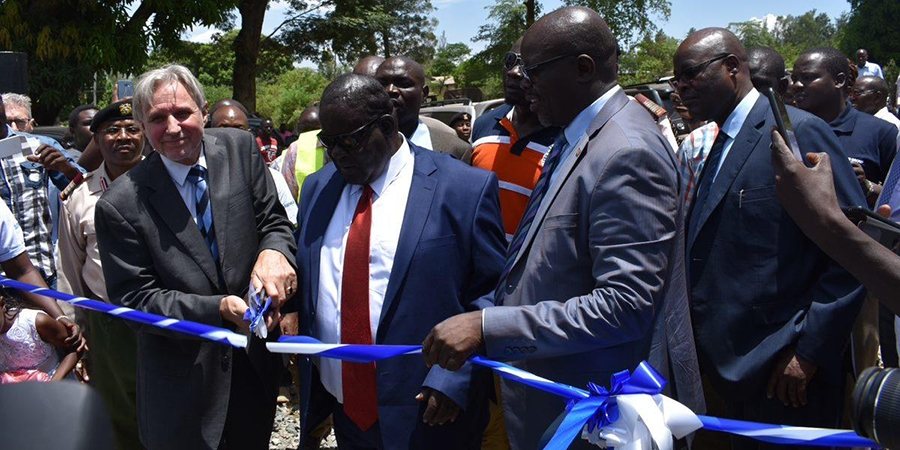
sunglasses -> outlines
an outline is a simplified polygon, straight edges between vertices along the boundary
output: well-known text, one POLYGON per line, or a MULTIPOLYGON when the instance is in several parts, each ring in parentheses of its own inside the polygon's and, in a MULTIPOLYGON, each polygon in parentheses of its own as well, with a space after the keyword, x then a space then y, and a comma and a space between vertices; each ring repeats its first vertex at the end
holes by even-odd
POLYGON ((703 62, 684 69, 679 73, 675 74, 673 78, 668 81, 674 87, 676 87, 680 84, 684 84, 689 83, 704 71, 714 62, 725 59, 732 54, 730 53, 723 53, 703 62))
POLYGON ((548 59, 537 63, 525 66, 523 65, 521 69, 524 78, 530 81, 536 76, 540 68, 542 67, 569 57, 577 57, 577 54, 566 54, 553 57, 548 59))
POLYGON ((343 149, 350 151, 354 151, 358 150, 368 141, 371 131, 376 123, 383 118, 391 115, 386 114, 377 117, 358 128, 350 132, 336 135, 326 135, 321 132, 317 135, 319 140, 325 149, 330 151, 339 146, 343 149))
POLYGON ((509 52, 505 54, 504 63, 504 68, 507 70, 511 70, 516 67, 522 65, 522 60, 520 54, 515 52, 509 52))

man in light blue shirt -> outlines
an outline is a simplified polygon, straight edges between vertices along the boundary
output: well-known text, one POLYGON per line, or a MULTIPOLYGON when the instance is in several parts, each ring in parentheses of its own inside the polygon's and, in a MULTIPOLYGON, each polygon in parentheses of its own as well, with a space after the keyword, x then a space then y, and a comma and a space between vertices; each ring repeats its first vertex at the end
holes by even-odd
POLYGON ((857 50, 856 55, 858 72, 857 79, 866 76, 873 76, 884 79, 882 68, 877 64, 868 61, 868 54, 867 50, 861 48, 857 50))

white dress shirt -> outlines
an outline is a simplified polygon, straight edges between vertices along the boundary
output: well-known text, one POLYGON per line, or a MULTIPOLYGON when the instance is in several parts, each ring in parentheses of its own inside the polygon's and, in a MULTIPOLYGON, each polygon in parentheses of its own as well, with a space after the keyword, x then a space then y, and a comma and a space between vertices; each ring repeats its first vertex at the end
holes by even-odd
MULTIPOLYGON (((369 184, 373 191, 369 276, 369 313, 372 338, 374 343, 380 319, 384 298, 392 268, 411 185, 414 167, 414 157, 406 139, 391 158, 383 174, 369 184)), ((362 185, 346 184, 325 233, 320 254, 319 282, 316 321, 318 336, 314 336, 325 343, 341 343, 341 288, 344 255, 350 226, 363 189, 362 185)), ((318 363, 323 386, 338 402, 343 403, 341 360, 322 358, 318 363)))
POLYGON ((433 150, 433 145, 429 130, 427 126, 423 121, 419 120, 418 125, 412 136, 408 138, 410 142, 418 146, 429 150, 433 150))
POLYGON ((722 166, 728 155, 737 135, 741 129, 749 114, 760 96, 756 89, 752 88, 727 118, 720 129, 720 132, 725 134, 727 137, 723 147, 722 153, 717 166, 713 175, 713 182, 717 176, 722 166))
MULTIPOLYGON (((195 197, 196 185, 186 180, 190 170, 194 165, 185 165, 171 160, 160 154, 162 161, 175 185, 195 223, 197 222, 196 213, 196 201, 195 197)), ((196 164, 208 169, 205 157, 205 152, 201 145, 201 150, 199 158, 196 164)), ((207 179, 207 190, 209 190, 209 182, 207 179)))

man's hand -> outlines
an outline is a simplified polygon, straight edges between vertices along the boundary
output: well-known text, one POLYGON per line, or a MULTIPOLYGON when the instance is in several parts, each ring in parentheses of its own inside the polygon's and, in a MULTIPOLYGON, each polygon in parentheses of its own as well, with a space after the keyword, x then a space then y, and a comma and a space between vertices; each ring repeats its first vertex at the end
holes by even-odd
POLYGON ((297 285, 297 276, 295 271, 281 252, 265 248, 259 255, 251 273, 251 281, 257 289, 265 289, 267 295, 272 298, 274 310, 279 310, 286 300, 290 298, 296 293, 297 285))
POLYGON ((484 341, 482 330, 482 311, 476 311, 457 315, 445 320, 434 327, 423 342, 423 352, 427 366, 432 367, 435 363, 448 370, 455 371, 461 368, 470 356, 483 345, 484 341))
POLYGON ((438 425, 443 425, 447 423, 454 423, 459 414, 461 408, 448 397, 441 392, 426 387, 415 397, 418 402, 426 402, 426 408, 423 414, 423 422, 431 426, 438 425))
POLYGON ((781 204, 801 229, 808 235, 814 238, 821 232, 822 224, 829 220, 846 219, 838 204, 829 156, 825 153, 806 153, 806 159, 814 166, 810 169, 794 158, 792 153, 776 130, 772 130, 772 160, 776 182, 776 193, 781 204))
POLYGON ((294 336, 298 335, 299 331, 299 314, 296 312, 284 314, 280 323, 281 331, 283 335, 294 336))
POLYGON ((79 354, 82 354, 89 350, 86 339, 85 339, 79 326, 72 320, 67 317, 62 317, 62 319, 58 320, 66 329, 67 333, 67 337, 65 340, 65 344, 72 350, 79 354))
POLYGON ((62 173, 70 180, 74 179, 79 172, 67 159, 59 150, 49 145, 43 144, 37 149, 35 154, 27 157, 30 162, 37 162, 47 169, 57 171, 62 173))
POLYGON ((219 310, 221 317, 227 322, 234 324, 239 330, 245 332, 249 331, 249 323, 243 320, 244 313, 250 308, 242 298, 232 295, 221 298, 219 310))
POLYGON ((816 373, 817 366, 797 355, 794 350, 784 352, 782 357, 776 364, 770 377, 767 389, 767 398, 777 397, 785 406, 801 407, 807 405, 807 396, 806 392, 808 384, 816 373))
POLYGON ((856 162, 851 162, 851 166, 856 177, 857 177, 858 181, 863 188, 865 188, 866 175, 864 169, 860 163, 856 162))

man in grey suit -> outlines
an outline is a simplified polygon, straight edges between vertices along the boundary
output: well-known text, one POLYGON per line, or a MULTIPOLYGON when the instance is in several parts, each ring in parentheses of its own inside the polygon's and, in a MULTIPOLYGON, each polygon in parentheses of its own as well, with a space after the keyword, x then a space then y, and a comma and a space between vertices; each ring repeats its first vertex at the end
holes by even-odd
POLYGON ((425 83, 425 73, 422 65, 407 56, 394 56, 383 61, 376 72, 375 77, 384 86, 392 100, 401 133, 414 144, 430 150, 446 153, 467 164, 471 164, 472 146, 467 142, 459 138, 453 129, 439 120, 418 115, 423 101, 430 91, 425 83))
MULTIPOLYGON (((646 358, 668 378, 675 397, 698 412, 703 406, 688 310, 684 261, 683 211, 679 193, 682 184, 673 155, 655 123, 641 106, 629 100, 617 82, 616 42, 604 20, 590 8, 566 7, 544 16, 527 31, 522 41, 523 87, 542 124, 565 128, 551 148, 521 224, 511 244, 506 265, 494 295, 495 307, 456 316, 437 325, 424 342, 426 362, 455 370, 476 350, 491 358, 517 360, 513 364, 538 375, 582 388, 590 381, 607 384, 611 373, 633 368, 646 358)), ((543 432, 565 406, 559 398, 504 381, 501 391, 507 429, 512 449, 537 448, 543 432)), ((586 440, 574 446, 588 449, 586 440)))
MULTIPOLYGON (((280 305, 296 291, 296 274, 291 262, 295 247, 290 223, 278 201, 274 184, 262 161, 251 133, 233 129, 203 129, 207 107, 200 84, 185 67, 172 65, 145 73, 135 85, 134 114, 154 150, 139 166, 118 179, 96 204, 96 229, 109 300, 137 310, 224 327, 247 329, 242 317, 248 307, 243 298, 251 282, 273 298, 272 328, 278 320, 280 305)), ((266 352, 259 340, 251 337, 248 352, 147 327, 138 329, 137 408, 141 443, 149 449, 266 449, 271 434, 281 357, 266 352)))

